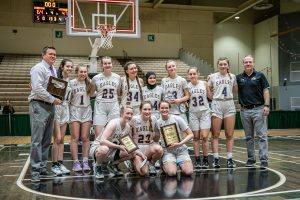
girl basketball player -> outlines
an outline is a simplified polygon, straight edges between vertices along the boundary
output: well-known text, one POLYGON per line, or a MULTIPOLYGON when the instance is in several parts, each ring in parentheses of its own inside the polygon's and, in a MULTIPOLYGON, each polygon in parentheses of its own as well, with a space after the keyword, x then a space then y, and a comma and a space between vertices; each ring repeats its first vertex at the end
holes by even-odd
POLYGON ((147 85, 142 88, 143 98, 144 101, 148 101, 151 103, 152 107, 152 113, 157 119, 160 118, 159 105, 162 99, 163 93, 163 89, 159 86, 156 83, 156 76, 155 72, 150 71, 146 73, 146 83, 147 85))
MULTIPOLYGON (((119 139, 125 135, 130 134, 131 129, 129 123, 131 121, 133 114, 133 110, 130 105, 126 105, 123 107, 121 107, 120 111, 121 115, 120 118, 110 120, 99 135, 95 140, 92 145, 90 151, 90 156, 94 159, 95 163, 94 168, 94 172, 95 178, 103 179, 104 175, 102 169, 103 163, 111 162, 119 160, 123 160, 130 159, 136 154, 146 159, 146 157, 138 151, 135 151, 130 154, 128 154, 124 146, 120 144, 119 139)), ((115 164, 114 167, 118 167, 115 164)), ((119 169, 114 168, 118 171, 119 169)))
POLYGON ((149 166, 145 165, 141 167, 143 160, 140 156, 135 156, 133 159, 133 164, 135 168, 139 175, 143 176, 147 175, 149 170, 149 175, 156 175, 155 162, 161 158, 163 154, 163 150, 161 146, 153 141, 159 141, 159 133, 156 127, 156 123, 157 119, 153 115, 151 117, 152 107, 150 102, 142 102, 140 106, 140 110, 141 114, 133 117, 130 123, 132 130, 132 137, 137 144, 138 144, 139 148, 147 158, 149 161, 149 166))
POLYGON ((164 147, 164 154, 162 158, 163 167, 163 171, 169 176, 176 176, 177 170, 177 166, 179 166, 185 175, 191 175, 193 172, 193 165, 190 158, 187 147, 187 146, 184 144, 194 137, 192 132, 184 120, 179 116, 169 114, 171 107, 170 103, 166 101, 162 101, 160 105, 161 118, 157 121, 157 125, 162 135, 161 128, 167 125, 176 124, 176 128, 179 135, 180 142, 171 144, 168 148, 163 140, 162 146, 164 147), (183 132, 186 132, 186 136, 183 140, 183 132))
POLYGON ((187 123, 187 118, 185 112, 186 112, 186 108, 185 103, 189 98, 189 94, 187 86, 187 81, 176 73, 176 62, 172 60, 168 60, 165 67, 167 71, 168 75, 168 77, 162 79, 161 86, 162 87, 164 91, 164 95, 163 99, 169 102, 171 106, 170 113, 176 115, 180 115, 187 123))
POLYGON ((92 119, 92 110, 90 104, 90 96, 94 93, 94 89, 89 78, 88 77, 88 73, 87 66, 81 64, 76 67, 75 72, 78 77, 70 81, 70 85, 72 90, 72 94, 70 102, 70 115, 71 147, 71 155, 74 160, 73 165, 73 171, 77 172, 82 170, 86 171, 90 170, 88 162, 89 145, 90 145, 89 137, 89 133, 91 125, 92 119), (81 137, 82 145, 82 151, 83 157, 82 166, 78 158, 78 143, 79 137, 81 137))
POLYGON ((126 76, 121 78, 122 85, 121 94, 122 92, 121 105, 121 106, 130 105, 133 107, 133 114, 138 116, 139 112, 139 107, 143 99, 142 93, 143 81, 142 79, 138 77, 138 70, 137 65, 133 62, 129 61, 124 65, 124 69, 126 76))
POLYGON ((99 135, 107 121, 111 119, 118 118, 120 115, 120 110, 118 100, 118 95, 120 88, 121 83, 120 76, 117 74, 112 72, 112 59, 108 56, 104 56, 101 60, 103 72, 93 77, 92 82, 94 86, 96 91, 96 95, 94 111, 93 125, 95 126, 95 139, 99 135))
MULTIPOLYGON (((66 94, 62 104, 60 105, 56 105, 55 108, 54 129, 53 138, 54 140, 52 150, 52 158, 53 164, 51 168, 52 172, 59 176, 63 174, 69 174, 70 172, 63 164, 64 143, 64 139, 67 126, 67 123, 69 123, 69 102, 71 94, 71 89, 69 83, 66 90, 66 94)), ((63 59, 61 62, 57 72, 57 77, 66 81, 69 82, 69 75, 72 73, 73 69, 73 63, 71 60, 67 59, 63 59)))
POLYGON ((195 160, 194 167, 197 169, 203 168, 206 169, 209 167, 208 158, 208 152, 209 148, 208 143, 208 138, 211 126, 211 111, 208 102, 207 97, 211 99, 212 95, 210 89, 205 81, 198 80, 198 75, 199 73, 197 68, 193 67, 188 70, 188 75, 190 82, 188 84, 188 88, 190 96, 189 105, 189 125, 194 134, 193 143, 194 150, 195 154, 195 160), (200 159, 200 137, 202 137, 202 147, 203 153, 202 166, 200 159))
POLYGON ((234 140, 233 136, 234 132, 236 110, 233 99, 233 91, 237 92, 237 84, 235 75, 229 73, 229 66, 230 66, 228 58, 224 57, 220 57, 217 62, 219 72, 209 75, 208 80, 208 84, 210 88, 213 92, 212 109, 212 147, 214 159, 213 160, 213 168, 220 168, 218 148, 218 143, 222 122, 224 119, 224 126, 226 139, 227 157, 227 168, 233 168, 236 166, 233 160, 232 155, 234 140))

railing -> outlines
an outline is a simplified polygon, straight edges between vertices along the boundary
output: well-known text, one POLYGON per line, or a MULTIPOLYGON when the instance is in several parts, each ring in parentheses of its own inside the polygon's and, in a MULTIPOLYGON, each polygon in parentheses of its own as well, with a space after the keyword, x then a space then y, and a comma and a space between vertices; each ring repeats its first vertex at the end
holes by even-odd
POLYGON ((212 66, 202 59, 196 55, 182 48, 179 51, 179 58, 190 66, 193 67, 197 67, 201 75, 206 77, 208 75, 214 72, 214 70, 212 66))

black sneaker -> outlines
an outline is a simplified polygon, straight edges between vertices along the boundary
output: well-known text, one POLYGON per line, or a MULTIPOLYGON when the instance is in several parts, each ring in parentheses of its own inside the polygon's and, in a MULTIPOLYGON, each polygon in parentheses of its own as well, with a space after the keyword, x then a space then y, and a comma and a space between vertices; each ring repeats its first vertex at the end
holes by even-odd
POLYGON ((202 168, 204 169, 208 169, 209 167, 208 159, 203 159, 202 164, 202 168))
POLYGON ((104 175, 102 171, 102 167, 100 166, 94 166, 94 174, 95 178, 100 179, 104 179, 104 175))
POLYGON ((40 174, 38 173, 33 173, 31 176, 31 182, 34 183, 40 182, 40 174))
POLYGON ((266 169, 268 167, 268 163, 266 162, 261 162, 260 169, 266 169))
POLYGON ((200 160, 195 160, 194 167, 196 170, 201 169, 201 164, 200 160))
POLYGON ((112 165, 108 165, 107 167, 110 171, 111 172, 116 176, 123 176, 123 173, 119 168, 117 164, 110 164, 112 165))
POLYGON ((255 166, 256 162, 252 160, 247 160, 246 165, 244 166, 249 167, 251 168, 255 166))
POLYGON ((56 176, 56 174, 47 170, 43 170, 40 174, 41 177, 44 178, 51 178, 56 176))
POLYGON ((228 159, 227 160, 227 167, 230 168, 235 168, 236 166, 236 165, 232 158, 228 159))
POLYGON ((212 165, 214 169, 215 168, 220 168, 220 163, 219 158, 214 158, 213 161, 212 165))

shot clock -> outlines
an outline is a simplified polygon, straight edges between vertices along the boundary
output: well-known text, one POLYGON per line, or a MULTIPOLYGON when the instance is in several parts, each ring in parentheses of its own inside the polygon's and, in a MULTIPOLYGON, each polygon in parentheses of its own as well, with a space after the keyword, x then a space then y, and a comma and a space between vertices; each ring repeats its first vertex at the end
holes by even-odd
POLYGON ((34 23, 42 23, 61 24, 65 24, 68 12, 68 8, 67 3, 60 3, 56 2, 53 0, 49 0, 47 1, 33 1, 33 11, 34 23))

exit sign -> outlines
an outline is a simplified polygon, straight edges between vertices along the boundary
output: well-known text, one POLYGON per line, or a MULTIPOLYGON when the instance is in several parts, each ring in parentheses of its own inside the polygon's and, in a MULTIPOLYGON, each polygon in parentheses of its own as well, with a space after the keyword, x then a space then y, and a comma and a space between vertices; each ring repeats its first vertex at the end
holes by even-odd
POLYGON ((149 34, 148 37, 148 41, 150 42, 154 42, 155 40, 155 35, 153 34, 149 34))

